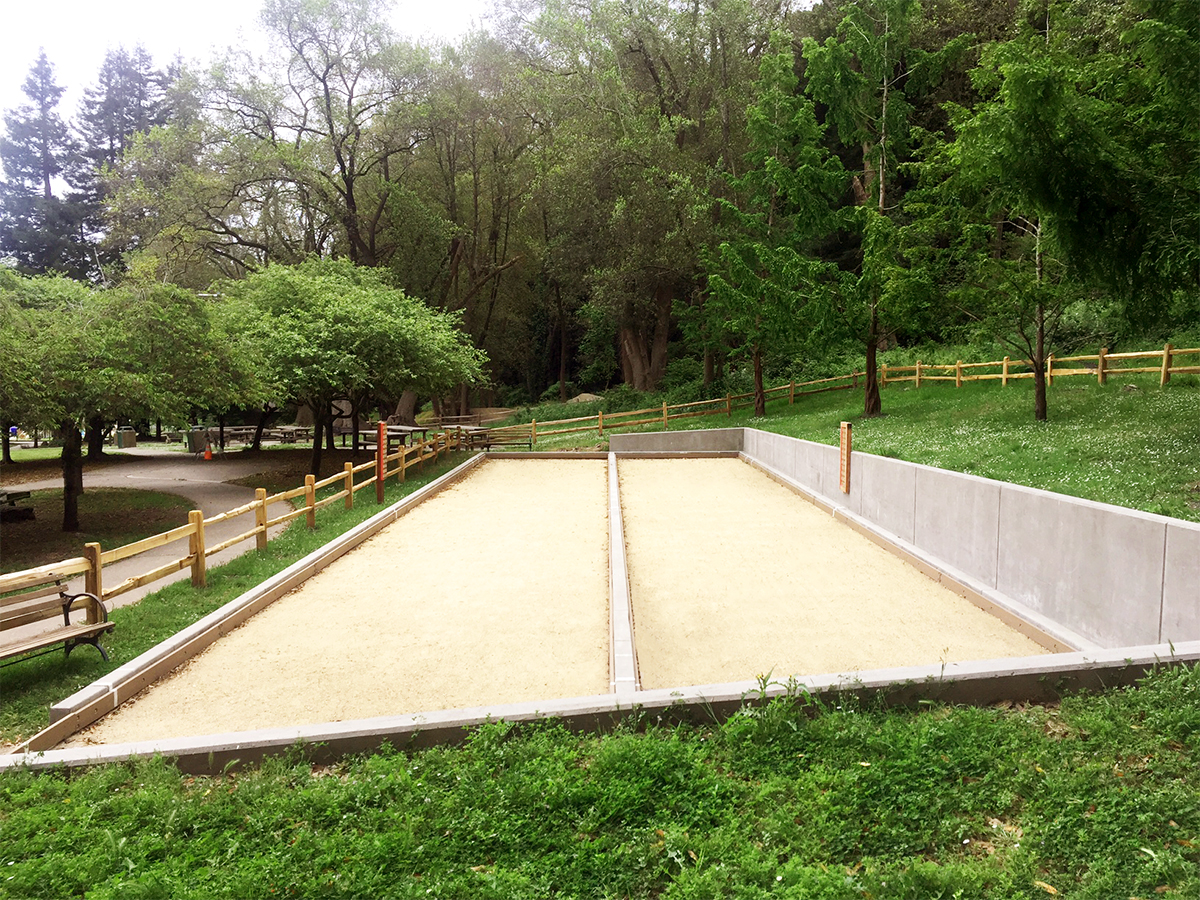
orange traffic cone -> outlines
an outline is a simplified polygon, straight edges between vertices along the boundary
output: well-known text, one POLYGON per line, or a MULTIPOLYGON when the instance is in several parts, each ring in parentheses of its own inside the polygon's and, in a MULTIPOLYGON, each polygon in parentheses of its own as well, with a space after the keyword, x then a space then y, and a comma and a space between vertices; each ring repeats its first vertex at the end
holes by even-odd
POLYGON ((213 456, 211 446, 210 444, 206 446, 204 456, 204 460, 212 460, 213 456))

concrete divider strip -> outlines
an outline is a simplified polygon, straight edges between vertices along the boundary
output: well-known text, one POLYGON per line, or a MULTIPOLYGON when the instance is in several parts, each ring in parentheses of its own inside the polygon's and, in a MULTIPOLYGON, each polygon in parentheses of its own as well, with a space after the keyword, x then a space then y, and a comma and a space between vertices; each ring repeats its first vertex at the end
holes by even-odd
POLYGON ((640 689, 633 624, 633 615, 628 574, 616 455, 611 452, 608 457, 610 597, 610 676, 611 690, 620 698, 627 698, 640 689))

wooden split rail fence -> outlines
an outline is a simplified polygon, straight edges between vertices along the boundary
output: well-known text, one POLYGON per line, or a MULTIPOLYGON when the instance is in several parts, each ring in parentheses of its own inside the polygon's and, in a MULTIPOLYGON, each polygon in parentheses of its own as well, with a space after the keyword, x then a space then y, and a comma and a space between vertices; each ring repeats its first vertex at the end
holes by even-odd
MULTIPOLYGON (((744 393, 707 400, 671 405, 664 402, 661 406, 621 412, 607 413, 602 411, 595 415, 541 422, 534 420, 530 423, 498 427, 490 429, 495 435, 518 429, 531 429, 532 442, 536 444, 538 438, 573 433, 594 432, 601 438, 606 431, 648 425, 661 425, 663 430, 669 430, 671 421, 705 416, 720 415, 732 416, 733 411, 753 407, 754 393, 744 393)), ((767 402, 788 398, 788 403, 794 403, 796 397, 830 391, 856 389, 864 373, 857 372, 847 375, 799 383, 793 382, 765 390, 767 402)))
MULTIPOLYGON (((1105 384, 1109 375, 1146 373, 1159 374, 1160 385, 1166 385, 1173 374, 1200 374, 1200 364, 1180 365, 1180 357, 1200 356, 1200 348, 1178 349, 1167 343, 1162 350, 1110 354, 1106 349, 1101 349, 1098 354, 1063 357, 1047 356, 1045 370, 1047 383, 1052 385, 1054 378, 1085 375, 1096 378, 1099 384, 1105 384), (1155 361, 1149 365, 1127 365, 1144 361, 1155 361)), ((1027 360, 1012 360, 1006 356, 1002 361, 978 363, 926 364, 919 361, 913 366, 882 366, 881 385, 899 382, 913 382, 917 388, 924 382, 941 381, 954 381, 957 387, 968 381, 998 380, 1005 386, 1010 380, 1034 378, 1032 363, 1027 360), (985 369, 997 369, 1001 371, 979 371, 985 369)))
POLYGON ((308 527, 315 527, 315 511, 343 499, 346 509, 352 509, 356 492, 375 484, 377 503, 382 503, 386 478, 405 480, 407 470, 464 445, 456 432, 440 433, 392 451, 383 427, 374 460, 355 466, 347 462, 342 471, 320 480, 308 475, 303 486, 269 496, 264 488, 257 488, 254 501, 206 518, 200 510, 191 510, 186 525, 107 551, 98 543, 86 543, 82 557, 56 562, 38 568, 0 575, 0 596, 55 577, 67 580, 83 575, 84 590, 106 601, 190 567, 192 585, 202 588, 206 583, 206 558, 242 542, 254 539, 258 550, 266 550, 269 529, 305 515, 308 527), (189 543, 186 555, 106 589, 103 576, 104 567, 139 554, 185 540, 189 543), (254 525, 241 533, 210 546, 206 541, 207 530, 216 524, 253 515, 254 525), (267 511, 274 504, 302 498, 304 504, 272 518, 267 511), (341 489, 317 500, 318 491, 339 485, 341 489), (359 478, 365 472, 372 472, 368 478, 359 478))

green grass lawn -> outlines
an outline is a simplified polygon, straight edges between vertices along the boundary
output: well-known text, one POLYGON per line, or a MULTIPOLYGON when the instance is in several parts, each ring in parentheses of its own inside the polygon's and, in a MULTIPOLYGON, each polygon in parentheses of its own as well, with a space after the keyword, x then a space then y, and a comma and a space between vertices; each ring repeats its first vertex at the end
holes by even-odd
POLYGON ((362 897, 367 898, 783 898, 817 900, 972 898, 1194 898, 1200 895, 1200 669, 1178 669, 1154 673, 1137 689, 1068 698, 1058 707, 878 709, 846 703, 777 702, 710 727, 682 727, 648 722, 602 737, 575 735, 552 723, 522 728, 495 723, 472 732, 462 747, 355 757, 330 767, 308 765, 298 755, 218 777, 184 777, 160 760, 111 766, 70 777, 13 772, 0 779, 0 896, 122 898, 362 897))
POLYGON ((85 543, 96 541, 109 550, 187 523, 188 512, 195 505, 189 500, 176 494, 119 488, 90 488, 79 499, 79 517, 84 530, 73 532, 62 532, 63 490, 59 489, 33 491, 29 499, 21 502, 21 506, 34 509, 34 518, 30 520, 0 522, 0 572, 10 572, 39 566, 49 562, 81 556, 85 543))

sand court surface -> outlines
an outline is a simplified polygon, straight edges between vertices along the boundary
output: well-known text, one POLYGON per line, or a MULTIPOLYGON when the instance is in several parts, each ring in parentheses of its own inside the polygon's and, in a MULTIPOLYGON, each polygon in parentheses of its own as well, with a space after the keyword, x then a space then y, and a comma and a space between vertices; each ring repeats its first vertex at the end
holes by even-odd
MULTIPOLYGON (((604 459, 490 459, 410 511, 151 687, 68 741, 66 745, 119 743, 345 721, 421 712, 599 695, 610 693, 608 470, 604 459)), ((739 459, 621 459, 617 466, 641 688, 656 689, 880 668, 1043 654, 1046 650, 739 459)))
POLYGON ((782 682, 787 676, 1042 654, 1046 650, 742 461, 734 459, 621 459, 618 465, 636 643, 643 689, 750 680, 768 674, 782 682))
POLYGON ((607 471, 603 460, 555 460, 547 461, 490 461, 416 508, 215 643, 184 666, 75 737, 68 744, 124 742, 366 718, 411 712, 607 693, 609 686, 607 471))

